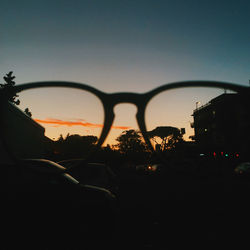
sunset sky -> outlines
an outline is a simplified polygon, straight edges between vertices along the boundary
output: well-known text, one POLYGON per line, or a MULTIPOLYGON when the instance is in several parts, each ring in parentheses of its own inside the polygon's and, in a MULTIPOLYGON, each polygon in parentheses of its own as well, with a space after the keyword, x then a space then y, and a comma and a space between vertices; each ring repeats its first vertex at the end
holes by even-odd
MULTIPOLYGON (((196 0, 163 1, 159 0, 112 0, 70 0, 47 0, 13 1, 1 0, 0 31, 0 65, 2 75, 12 70, 16 78, 17 84, 29 82, 48 80, 62 80, 86 83, 103 91, 110 92, 127 91, 146 92, 164 83, 187 80, 217 80, 248 85, 250 77, 250 17, 250 2, 246 0, 212 0, 208 1, 196 0)), ((136 111, 132 105, 116 106, 117 117, 114 126, 136 126, 134 115, 136 111)), ((45 117, 62 120, 62 117, 45 117)), ((85 119, 85 117, 72 117, 76 119, 85 119)), ((95 121, 86 121, 93 124, 95 121)))

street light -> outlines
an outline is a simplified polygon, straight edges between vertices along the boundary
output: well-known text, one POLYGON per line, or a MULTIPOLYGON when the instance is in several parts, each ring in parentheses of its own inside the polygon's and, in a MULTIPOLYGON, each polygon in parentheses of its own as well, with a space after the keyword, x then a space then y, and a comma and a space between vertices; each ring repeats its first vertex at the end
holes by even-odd
POLYGON ((198 100, 196 103, 196 109, 198 109, 198 104, 200 104, 200 102, 198 100))

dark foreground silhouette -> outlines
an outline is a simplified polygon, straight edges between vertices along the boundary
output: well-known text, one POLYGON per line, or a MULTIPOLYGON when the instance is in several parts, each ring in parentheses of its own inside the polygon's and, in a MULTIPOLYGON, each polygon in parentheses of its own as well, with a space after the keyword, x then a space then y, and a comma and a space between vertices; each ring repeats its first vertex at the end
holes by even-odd
POLYGON ((105 247, 112 249, 166 249, 171 246, 180 247, 229 246, 233 244, 239 245, 248 243, 249 207, 248 201, 250 186, 248 176, 236 176, 233 171, 234 162, 229 170, 228 162, 200 159, 197 165, 181 161, 172 162, 167 166, 160 165, 155 172, 145 171, 137 172, 135 166, 121 163, 120 168, 116 168, 115 172, 119 189, 115 196, 105 189, 81 184, 70 178, 62 167, 45 162, 26 162, 18 165, 0 166, 5 177, 1 183, 2 187, 2 233, 9 248, 14 249, 17 243, 20 247, 32 249, 98 249, 105 247), (227 170, 223 169, 227 165, 227 170))

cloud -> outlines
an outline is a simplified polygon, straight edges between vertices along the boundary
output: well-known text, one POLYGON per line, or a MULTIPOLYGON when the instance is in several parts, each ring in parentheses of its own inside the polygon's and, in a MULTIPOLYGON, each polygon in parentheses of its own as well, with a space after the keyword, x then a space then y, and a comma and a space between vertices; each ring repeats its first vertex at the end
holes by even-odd
MULTIPOLYGON (((47 118, 45 119, 34 119, 37 123, 48 124, 50 124, 54 126, 52 127, 67 126, 71 127, 74 126, 81 126, 91 128, 102 128, 103 126, 103 124, 99 124, 93 123, 85 122, 85 120, 81 119, 76 119, 73 121, 69 121, 57 119, 51 118, 47 118)), ((124 126, 113 126, 110 128, 115 129, 121 129, 123 130, 130 129, 130 127, 124 126)))

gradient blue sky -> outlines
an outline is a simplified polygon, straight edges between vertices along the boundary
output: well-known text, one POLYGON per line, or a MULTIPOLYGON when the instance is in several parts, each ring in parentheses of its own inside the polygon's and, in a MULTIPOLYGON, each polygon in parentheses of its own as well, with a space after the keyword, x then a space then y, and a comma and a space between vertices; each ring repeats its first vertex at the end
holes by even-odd
POLYGON ((80 1, 72 0, 8 1, 2 0, 0 5, 1 9, 0 22, 1 35, 0 40, 0 66, 2 75, 13 69, 17 83, 47 80, 65 80, 83 82, 108 92, 125 91, 133 91, 144 92, 165 83, 176 81, 200 79, 207 80, 217 80, 247 84, 250 78, 250 0, 239 0, 235 1, 225 0, 207 1, 199 0, 195 1, 181 0, 172 1, 150 0, 126 0, 122 1, 98 0, 80 1))

